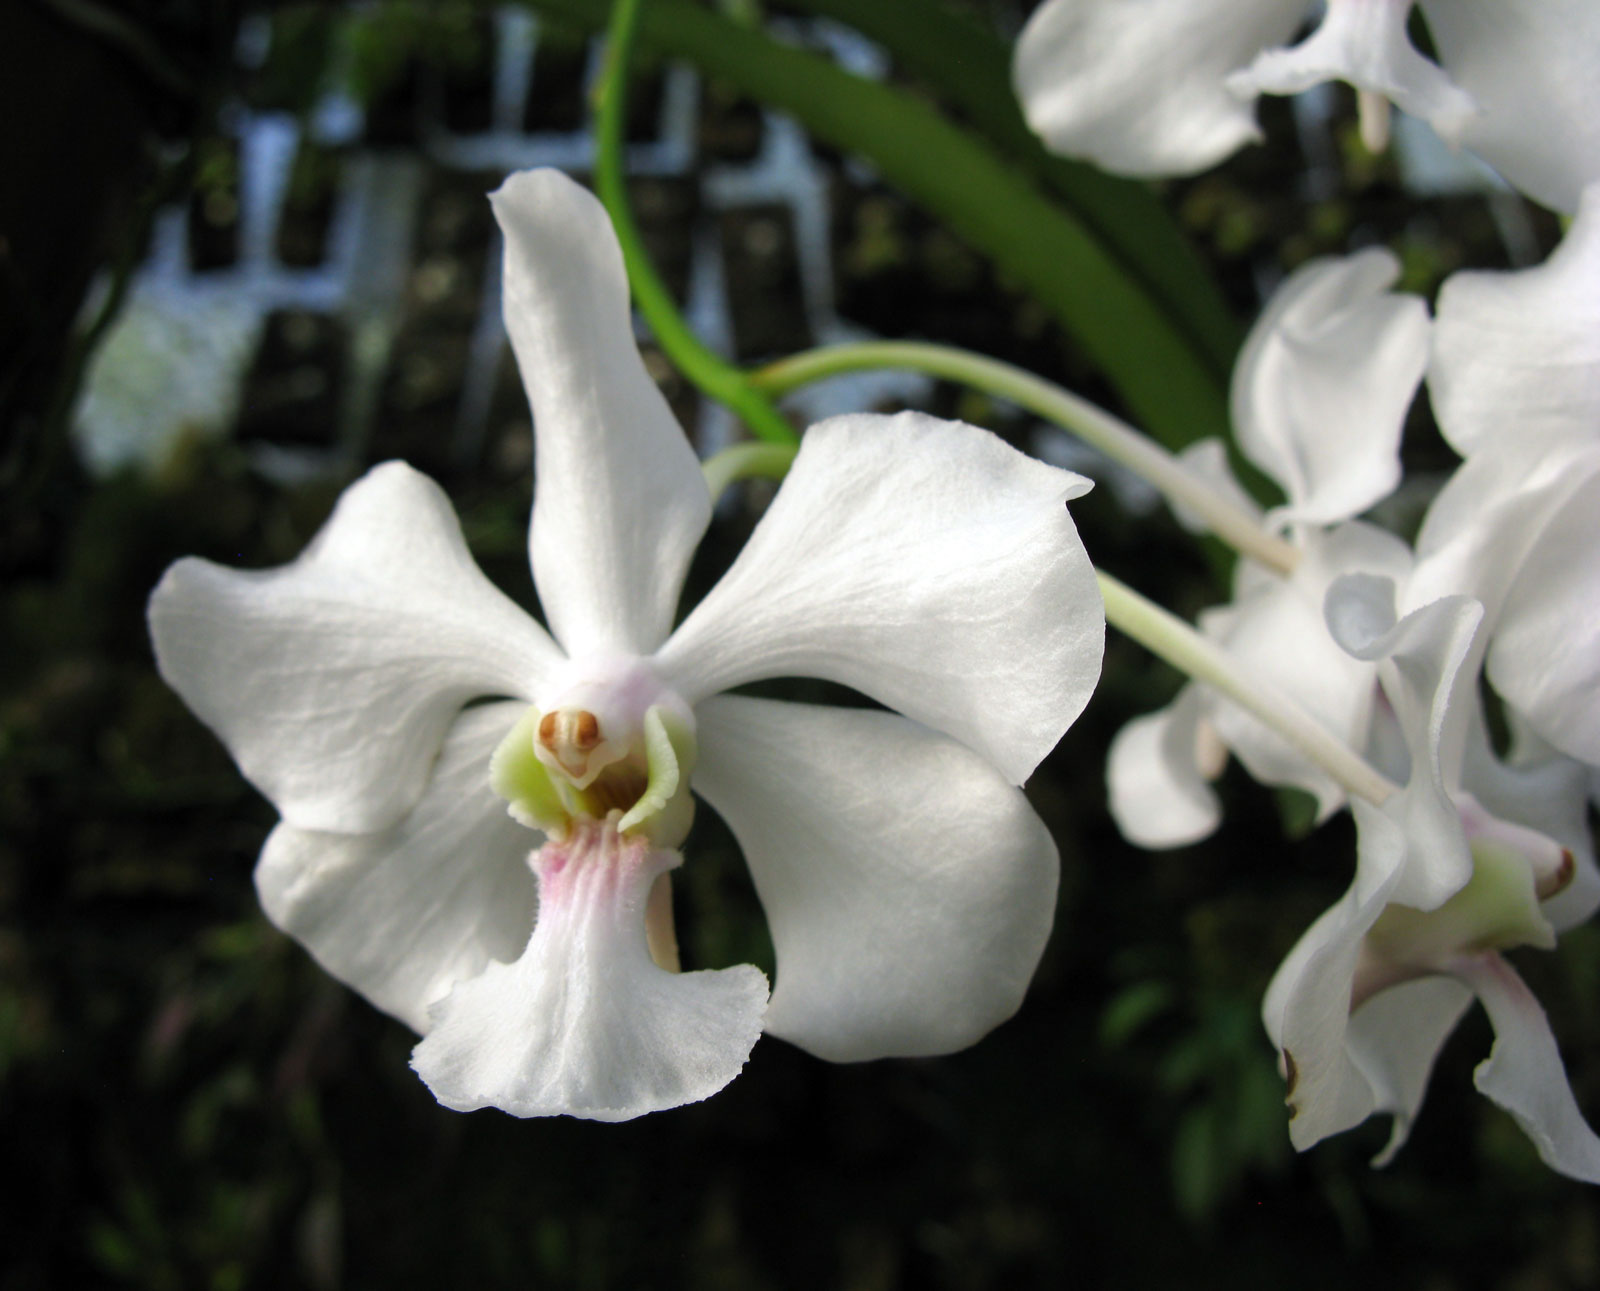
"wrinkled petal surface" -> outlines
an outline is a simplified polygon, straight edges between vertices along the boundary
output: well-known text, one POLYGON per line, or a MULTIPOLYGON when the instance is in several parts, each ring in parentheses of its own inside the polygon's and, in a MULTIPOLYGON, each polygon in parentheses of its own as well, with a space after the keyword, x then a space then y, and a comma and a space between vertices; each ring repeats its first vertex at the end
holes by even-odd
POLYGON ((1386 250, 1374 248, 1344 258, 1313 261, 1292 274, 1275 293, 1247 339, 1232 376, 1231 405, 1240 451, 1284 488, 1289 502, 1269 518, 1285 523, 1328 524, 1354 516, 1389 494, 1400 480, 1399 443, 1405 417, 1427 363, 1429 323, 1427 307, 1420 298, 1388 291, 1399 274, 1398 260, 1386 250))
POLYGON ((644 918, 651 885, 682 858, 593 822, 578 826, 569 842, 548 842, 533 861, 539 877, 539 916, 524 954, 513 964, 496 963, 434 1007, 435 1026, 414 1050, 412 1065, 442 1104, 461 1112, 491 1106, 520 1117, 563 1114, 615 1122, 703 1099, 725 1086, 741 1070, 759 1034, 767 996, 765 975, 752 966, 679 974, 657 967, 647 949, 644 918))
POLYGON ((1108 805, 1121 832, 1129 841, 1148 849, 1183 847, 1209 836, 1221 821, 1220 804, 1209 783, 1199 752, 1204 729, 1202 694, 1196 686, 1187 686, 1169 707, 1131 720, 1114 737, 1107 756, 1108 805))
POLYGON ((1577 216, 1557 249, 1544 264, 1516 272, 1460 272, 1450 276, 1440 291, 1428 378, 1430 397, 1445 436, 1462 456, 1488 451, 1540 451, 1572 438, 1600 444, 1600 184, 1588 189, 1577 216))
POLYGON ((1035 11, 1017 43, 1012 78, 1029 124, 1054 152, 1089 159, 1116 173, 1145 176, 1195 173, 1222 160, 1243 144, 1260 138, 1251 101, 1226 88, 1227 75, 1245 66, 1258 51, 1290 38, 1306 13, 1304 0, 1049 0, 1035 11))
POLYGON ((710 519, 710 499, 697 458, 644 365, 635 343, 623 260, 608 217, 597 199, 557 170, 513 173, 491 199, 505 238, 504 315, 535 418, 535 497, 530 544, 535 581, 552 630, 571 656, 600 652, 648 654, 664 640, 671 627, 688 562, 710 519))
POLYGON ((1463 957, 1452 968, 1475 992, 1488 1013, 1496 1038, 1490 1057, 1475 1070, 1475 1082, 1479 1090, 1512 1114, 1550 1168, 1588 1183, 1600 1183, 1600 1140, 1588 1126, 1575 1100, 1546 1015, 1527 985, 1498 954, 1463 957))
POLYGON ((492 960, 513 960, 525 946, 533 926, 536 897, 526 858, 541 837, 509 818, 504 802, 490 788, 488 771, 491 754, 525 708, 519 703, 499 703, 467 709, 454 722, 422 797, 408 815, 386 830, 356 835, 309 832, 281 823, 269 837, 256 872, 256 885, 265 911, 277 926, 303 944, 327 971, 421 1033, 428 1028, 428 1009, 457 982, 478 976, 492 960))
POLYGON ((695 786, 728 822, 743 849, 770 924, 777 955, 777 977, 766 1029, 826 1059, 841 1061, 944 1053, 969 1045, 1016 1011, 1046 942, 1054 914, 1059 861, 1052 838, 1021 793, 967 748, 892 714, 720 696, 699 706, 701 753, 695 786))
MULTIPOLYGON (((1228 86, 1238 94, 1294 94, 1329 80, 1343 80, 1358 88, 1381 95, 1409 114, 1427 120, 1443 138, 1457 144, 1478 110, 1472 95, 1458 86, 1444 70, 1418 53, 1406 34, 1411 0, 1328 0, 1325 18, 1309 38, 1293 48, 1265 50, 1248 69, 1229 79, 1228 86)), ((1458 0, 1456 8, 1470 7, 1458 0)))
POLYGON ((233 571, 193 557, 172 565, 151 597, 148 620, 162 677, 225 743, 242 771, 296 828, 354 833, 386 829, 416 803, 449 724, 466 701, 484 695, 528 697, 561 660, 543 629, 488 581, 472 562, 450 503, 436 484, 401 462, 379 465, 345 491, 328 522, 300 558, 287 566, 263 571, 233 571))
POLYGON ((1468 123, 1462 139, 1510 183, 1543 204, 1568 213, 1575 209, 1582 188, 1600 178, 1600 76, 1596 76, 1595 51, 1600 48, 1600 7, 1588 0, 1420 0, 1440 61, 1482 111, 1468 123))
POLYGON ((658 653, 659 671, 690 702, 752 680, 805 675, 849 685, 926 725, 952 735, 1021 784, 1082 710, 1099 676, 1105 615, 1092 567, 1064 503, 1088 490, 1090 482, 1019 453, 986 431, 913 412, 896 416, 850 415, 822 422, 807 431, 789 476, 733 566, 658 653))

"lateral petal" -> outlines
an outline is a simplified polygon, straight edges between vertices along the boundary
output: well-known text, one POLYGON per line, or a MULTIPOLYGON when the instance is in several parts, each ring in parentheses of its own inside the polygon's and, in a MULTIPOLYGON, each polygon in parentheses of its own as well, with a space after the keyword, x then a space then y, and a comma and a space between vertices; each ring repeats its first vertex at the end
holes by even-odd
POLYGON ((537 897, 525 859, 541 837, 513 820, 489 785, 489 761, 494 749, 525 709, 521 703, 499 703, 466 709, 452 725, 421 798, 404 818, 381 832, 358 834, 317 833, 280 824, 267 839, 255 876, 263 907, 274 923, 306 947, 328 972, 419 1032, 428 1029, 428 1007, 447 994, 454 983, 478 976, 492 960, 512 960, 522 951, 532 928, 537 897))
POLYGON ((918 721, 956 737, 1020 784, 1083 709, 1099 676, 1105 614, 1092 567, 1064 503, 1087 492, 1089 481, 1022 455, 986 431, 913 412, 895 416, 847 415, 811 427, 784 484, 735 563, 657 654, 660 672, 691 702, 755 679, 811 675, 851 686, 918 721))
POLYGON ((1315 260, 1295 271, 1276 291, 1248 337, 1234 370, 1230 400, 1240 451, 1283 486, 1289 502, 1269 516, 1269 522, 1326 525, 1355 516, 1393 491, 1400 478, 1399 444, 1404 420, 1427 363, 1429 324, 1427 305, 1418 297, 1388 291, 1399 274, 1399 263, 1389 251, 1375 247, 1345 258, 1315 260))
POLYGON ((1259 51, 1289 38, 1307 9, 1302 0, 1052 0, 1036 9, 1017 42, 1012 80, 1030 126, 1054 152, 1095 161, 1105 169, 1125 175, 1150 176, 1193 173, 1219 162, 1245 143, 1259 139, 1251 98, 1230 92, 1225 79, 1259 51))
POLYGON ((1587 1124, 1575 1100, 1546 1015, 1531 991, 1500 955, 1491 953, 1460 958, 1451 969, 1472 989, 1486 1009, 1496 1035, 1490 1057, 1477 1067, 1474 1077, 1478 1089, 1513 1115, 1548 1167, 1588 1183, 1600 1183, 1600 1140, 1587 1124))
POLYGON ((535 580, 551 629, 570 655, 617 653, 647 655, 667 638, 688 564, 710 518, 710 496, 693 450, 646 370, 635 342, 621 252, 604 209, 592 195, 557 170, 513 173, 490 198, 505 238, 504 315, 535 417, 535 496, 530 545, 535 580))
POLYGON ((720 696, 699 705, 700 758, 694 785, 727 821, 743 849, 770 924, 777 955, 777 979, 766 1024, 768 1031, 835 1062, 944 1053, 968 1046, 1016 1011, 1041 954, 1054 916, 1059 861, 1051 836, 1021 793, 967 748, 893 714, 720 696))
POLYGON ((488 694, 529 698, 560 661, 559 651, 536 622, 493 586, 474 565, 449 502, 437 485, 402 462, 378 465, 344 492, 324 528, 296 561, 273 570, 235 571, 192 557, 170 567, 150 599, 149 622, 159 673, 226 745, 246 777, 299 829, 362 833, 391 826, 418 800, 446 730, 465 701, 488 694))
POLYGON ((1587 189, 1575 218, 1559 246, 1543 264, 1515 272, 1460 272, 1449 276, 1439 294, 1428 375, 1430 397, 1442 430, 1453 447, 1464 456, 1486 451, 1538 452, 1566 441, 1600 442, 1600 185, 1587 189))
POLYGON ((1554 210, 1572 212, 1582 188, 1600 178, 1600 78, 1595 75, 1595 50, 1600 48, 1600 7, 1586 0, 1420 0, 1440 60, 1455 81, 1483 110, 1467 124, 1462 140, 1513 185, 1554 210))
POLYGON ((1534 729, 1557 748, 1594 766, 1600 766, 1600 624, 1595 611, 1600 602, 1600 562, 1593 557, 1600 551, 1600 453, 1594 454, 1588 478, 1550 516, 1517 573, 1503 604, 1488 653, 1487 675, 1497 690, 1526 717, 1534 729))
POLYGON ((565 1114, 593 1120, 618 1121, 704 1099, 726 1085, 742 1068, 759 1034, 767 996, 765 976, 752 966, 678 974, 657 967, 646 948, 645 911, 653 881, 682 861, 678 854, 655 849, 640 837, 619 835, 613 825, 589 822, 576 826, 569 840, 547 842, 532 862, 539 876, 540 913, 527 948, 514 964, 492 963, 480 977, 459 984, 433 1011, 434 1026, 413 1052, 412 1066, 443 1105, 464 1112, 492 1106, 519 1117, 565 1114))
POLYGON ((1132 719, 1115 735, 1107 755, 1108 806, 1123 836, 1136 845, 1151 849, 1182 847, 1209 836, 1221 821, 1221 808, 1197 753, 1202 736, 1203 704, 1200 690, 1191 684, 1166 708, 1132 719))

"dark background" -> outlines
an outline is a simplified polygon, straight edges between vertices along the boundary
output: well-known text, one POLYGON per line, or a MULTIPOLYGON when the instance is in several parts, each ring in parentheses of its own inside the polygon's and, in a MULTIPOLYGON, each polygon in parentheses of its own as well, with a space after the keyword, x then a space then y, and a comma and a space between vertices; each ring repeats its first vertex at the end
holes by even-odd
MULTIPOLYGON (((530 487, 527 411, 508 365, 481 450, 464 462, 449 436, 470 299, 409 292, 371 443, 341 471, 291 487, 254 469, 256 443, 332 444, 348 340, 335 319, 275 317, 247 380, 238 434, 189 444, 157 470, 92 480, 73 456, 66 429, 94 326, 79 313, 95 273, 123 274, 143 256, 153 209, 191 200, 196 254, 227 264, 229 236, 223 103, 301 103, 324 9, 277 12, 283 41, 263 69, 242 72, 232 54, 240 14, 224 4, 94 6, 11 0, 0 23, 0 805, 0 1155, 14 1195, 0 1211, 0 1288, 520 1285, 591 1288, 1379 1287, 1535 1291, 1600 1283, 1600 1220, 1589 1192, 1544 1170, 1514 1125, 1470 1088, 1491 1033, 1475 1012, 1446 1049, 1413 1141, 1385 1172, 1366 1167, 1388 1132, 1378 1121, 1298 1158, 1290 1151, 1274 1061, 1256 1010, 1278 958, 1349 879, 1353 838, 1344 818, 1307 835, 1303 807, 1227 773, 1228 824, 1204 846, 1153 856, 1122 844, 1104 809, 1102 753, 1123 720, 1168 700, 1179 679, 1115 638, 1097 699, 1028 786, 1063 851, 1057 930, 1021 1014, 971 1051, 942 1059, 833 1067, 768 1038, 733 1085, 707 1102, 620 1125, 444 1112, 406 1066, 413 1036, 324 975, 259 913, 249 876, 274 815, 152 670, 143 602, 168 562, 189 553, 253 568, 293 558, 346 482, 369 462, 402 455, 446 484, 483 567, 520 602, 532 604, 523 546, 530 487)), ((1163 192, 1247 320, 1263 283, 1314 254, 1386 241, 1425 293, 1456 265, 1505 263, 1482 198, 1414 199, 1354 143, 1347 96, 1333 121, 1338 189, 1313 202, 1286 105, 1265 102, 1270 145, 1163 192)), ((832 180, 835 287, 841 315, 880 333, 952 340, 1107 397, 1072 346, 985 263, 899 197, 819 151, 832 180)), ((484 17, 467 7, 392 4, 366 84, 372 142, 413 149, 420 88, 432 82, 467 129, 482 85, 484 17)), ((680 934, 691 965, 772 961, 755 900, 726 830, 703 805, 679 885, 680 934)), ((1225 595, 1210 564, 1162 512, 1130 517, 1103 487, 1073 509, 1096 561, 1185 614, 1225 595)), ((1600 937, 1589 927, 1519 965, 1551 1012, 1581 1105, 1600 1109, 1600 937)), ((755 359, 811 343, 795 323, 792 230, 760 211, 766 236, 727 239, 738 356, 755 359)), ((417 262, 483 264, 492 176, 430 175, 417 262)), ((710 84, 701 103, 700 150, 708 162, 751 155, 763 129, 755 106, 710 84)), ((693 184, 652 182, 635 196, 667 275, 699 212, 693 184)), ((716 522, 685 595, 697 597, 736 550, 763 501, 755 487, 716 522)), ((937 388, 928 405, 1029 444, 1027 423, 979 398, 937 388)), ((336 173, 338 156, 306 159, 287 237, 316 246, 320 174, 336 173)), ((1422 410, 1407 443, 1414 469, 1449 467, 1422 410)), ((582 122, 576 81, 540 105, 544 129, 582 122)), ((696 396, 662 368, 675 408, 692 420, 696 396)), ((1558 236, 1553 220, 1531 213, 1542 246, 1558 236)))

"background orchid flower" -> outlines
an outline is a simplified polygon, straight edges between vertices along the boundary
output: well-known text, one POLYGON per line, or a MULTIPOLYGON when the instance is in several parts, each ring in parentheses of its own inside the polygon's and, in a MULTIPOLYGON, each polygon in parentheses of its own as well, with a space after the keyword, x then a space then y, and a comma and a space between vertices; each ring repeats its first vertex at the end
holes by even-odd
POLYGON ((1388 103, 1427 121, 1451 144, 1468 146, 1524 193, 1555 209, 1571 211, 1583 186, 1600 176, 1600 84, 1594 76, 1594 51, 1600 47, 1600 10, 1586 0, 1419 0, 1439 62, 1418 53, 1406 34, 1414 0, 1328 0, 1316 29, 1297 46, 1284 47, 1309 14, 1307 0, 1049 0, 1035 11, 1017 42, 1013 80, 1029 123, 1052 149, 1128 175, 1188 174, 1210 167, 1259 136, 1253 104, 1260 93, 1292 94, 1329 80, 1346 80, 1361 93, 1368 142, 1381 147, 1388 103))
POLYGON ((1084 706, 1098 676, 1104 619, 1092 569, 1065 508, 1089 483, 1019 454, 985 431, 920 415, 838 417, 809 430, 785 483, 734 566, 676 630, 671 628, 686 569, 711 512, 700 467, 635 349, 621 254, 599 202, 558 172, 514 174, 492 198, 506 240, 505 315, 536 419, 536 487, 529 551, 548 633, 475 569, 443 491, 403 463, 382 464, 350 487, 304 556, 282 569, 239 573, 191 558, 167 571, 148 612, 160 670, 284 817, 263 850, 256 881, 267 913, 338 977, 422 1033, 413 1064, 445 1105, 616 1120, 706 1097, 737 1074, 762 1028, 836 1061, 943 1052, 968 1044, 1015 1011, 1050 930, 1057 877, 1056 847, 1017 788, 1084 706), (779 969, 771 1000, 755 967, 677 973, 666 878, 689 823, 691 780, 739 838, 771 925, 779 969), (802 706, 722 693, 749 681, 796 674, 849 684, 898 712, 802 706))
MULTIPOLYGON (((1376 691, 1372 666, 1338 647, 1327 633, 1322 606, 1333 579, 1357 569, 1403 579, 1412 559, 1403 541, 1352 518, 1391 492, 1401 476, 1398 449, 1404 419, 1425 367, 1429 324, 1426 305, 1417 297, 1390 292, 1399 265, 1387 251, 1372 249, 1344 259, 1312 261, 1283 282, 1247 339, 1232 377, 1231 406, 1240 452, 1284 488, 1286 503, 1264 516, 1264 523, 1287 534, 1302 555, 1288 576, 1244 559, 1237 565, 1233 603, 1203 612, 1198 624, 1252 676, 1291 695, 1351 747, 1364 746, 1376 691)), ((1231 750, 1261 783, 1296 786, 1314 795, 1324 818, 1345 801, 1341 788, 1258 720, 1200 687, 1189 685, 1170 708, 1131 721, 1113 742, 1107 762, 1112 811, 1127 838, 1148 847, 1179 846, 1207 836, 1220 820, 1220 809, 1208 785, 1231 750)), ((1185 454, 1189 466, 1243 506, 1255 509, 1229 471, 1220 441, 1203 441, 1185 454)))
POLYGON ((1419 564, 1413 601, 1463 591, 1485 601, 1490 641, 1486 672, 1497 690, 1551 745, 1596 767, 1600 764, 1600 569, 1590 557, 1600 546, 1600 185, 1590 185, 1562 243, 1544 265, 1516 272, 1459 273, 1442 290, 1428 381, 1441 429, 1466 460, 1432 504, 1418 539, 1419 564))
POLYGON ((1586 846, 1577 852, 1539 831, 1492 815, 1461 783, 1473 732, 1482 606, 1467 597, 1443 597, 1396 621, 1391 581, 1354 575, 1335 584, 1328 597, 1329 631, 1354 653, 1376 662, 1409 756, 1407 784, 1381 806, 1352 801, 1359 833, 1357 875, 1345 897, 1313 924, 1276 973, 1262 1007, 1266 1028, 1283 1059, 1294 1144, 1302 1149, 1379 1111, 1393 1114, 1393 1130, 1380 1165, 1401 1146, 1419 1109, 1436 1055, 1474 996, 1484 1005, 1497 1036, 1493 1052, 1476 1073, 1478 1088, 1516 1117, 1548 1165, 1577 1178, 1600 1183, 1600 1143, 1578 1111, 1545 1014, 1500 952, 1524 945, 1553 948, 1557 933, 1589 917, 1600 903, 1600 875, 1586 846))

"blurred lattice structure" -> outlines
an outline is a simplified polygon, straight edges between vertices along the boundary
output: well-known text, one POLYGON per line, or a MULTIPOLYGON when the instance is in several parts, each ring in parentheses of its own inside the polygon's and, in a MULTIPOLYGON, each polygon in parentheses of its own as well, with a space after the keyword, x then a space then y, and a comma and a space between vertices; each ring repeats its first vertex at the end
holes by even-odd
MULTIPOLYGON (((529 10, 506 7, 483 16, 464 66, 418 63, 371 103, 335 86, 298 114, 234 101, 224 113, 225 135, 210 144, 193 197, 156 214, 149 256, 136 272, 128 328, 172 330, 182 318, 225 309, 240 341, 218 355, 170 344, 172 368, 206 369, 213 384, 237 383, 237 400, 201 400, 215 434, 236 428, 261 468, 282 479, 343 470, 378 457, 401 455, 433 468, 472 469, 488 450, 511 460, 526 453, 526 409, 507 350, 500 297, 501 238, 483 197, 511 170, 551 165, 584 177, 594 162, 585 106, 600 67, 598 42, 547 29, 529 10)), ((692 325, 714 348, 744 362, 867 335, 837 311, 831 202, 836 170, 817 159, 793 120, 710 93, 694 69, 675 64, 645 78, 630 123, 627 163, 644 235, 692 325)), ((891 375, 851 379, 797 401, 803 420, 920 392, 926 382, 891 375)), ((736 432, 726 409, 700 400, 661 364, 657 372, 703 452, 724 446, 736 432)), ((114 425, 92 407, 79 423, 90 463, 108 470, 140 456, 139 425, 114 425)), ((812 22, 789 30, 860 72, 882 76, 886 62, 871 44, 832 23, 812 22)), ((275 24, 262 15, 245 22, 237 47, 246 71, 267 66, 274 55, 275 24)), ((91 374, 90 395, 118 354, 116 339, 91 374)), ((148 370, 153 342, 135 348, 130 362, 148 370)), ((162 431, 151 431, 147 453, 169 450, 162 431)))

